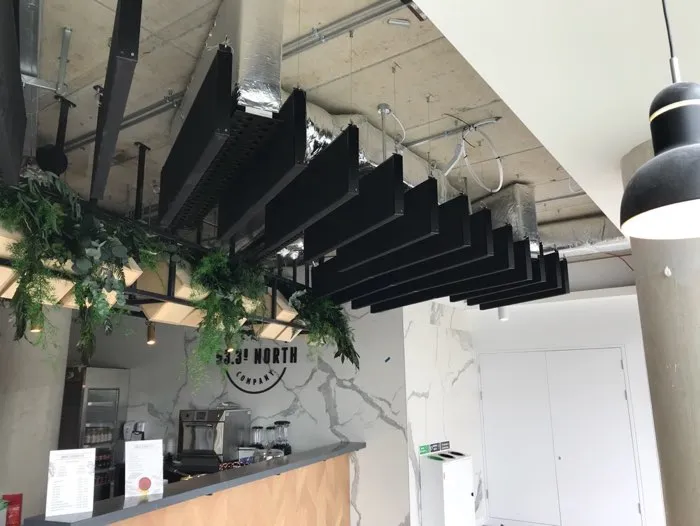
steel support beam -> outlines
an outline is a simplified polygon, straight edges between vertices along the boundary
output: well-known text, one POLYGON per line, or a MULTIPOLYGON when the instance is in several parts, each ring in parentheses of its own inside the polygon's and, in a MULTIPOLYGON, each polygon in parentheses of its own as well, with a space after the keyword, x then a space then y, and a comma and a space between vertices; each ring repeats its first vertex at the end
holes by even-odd
POLYGON ((122 121, 138 58, 142 8, 142 0, 118 0, 115 17, 103 93, 101 95, 97 121, 94 159, 90 195, 90 200, 101 200, 104 195, 122 121))
POLYGON ((0 179, 7 184, 16 184, 19 180, 27 121, 20 69, 20 59, 14 2, 7 0, 0 2, 0 179))
POLYGON ((137 220, 141 220, 143 215, 143 196, 145 173, 146 153, 151 150, 148 146, 140 142, 136 142, 135 144, 138 148, 138 156, 137 179, 135 202, 134 218, 137 220))

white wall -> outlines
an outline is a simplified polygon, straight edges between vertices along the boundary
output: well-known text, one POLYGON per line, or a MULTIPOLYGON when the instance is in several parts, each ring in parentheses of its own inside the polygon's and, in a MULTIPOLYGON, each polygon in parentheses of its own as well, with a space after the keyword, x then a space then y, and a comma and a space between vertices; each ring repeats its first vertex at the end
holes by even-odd
MULTIPOLYGON (((357 374, 352 366, 333 359, 331 349, 311 358, 302 337, 297 339, 299 363, 289 366, 280 384, 263 394, 249 395, 238 390, 212 366, 207 381, 196 389, 188 379, 184 366, 186 354, 196 345, 196 333, 193 329, 157 324, 157 345, 145 346, 145 321, 127 317, 111 337, 99 336, 93 365, 127 368, 131 370, 128 418, 148 422, 147 435, 155 438, 176 439, 179 410, 194 407, 207 408, 224 401, 231 401, 252 409, 256 425, 267 425, 278 419, 290 420, 292 445, 301 450, 345 440, 367 442, 367 448, 351 456, 352 526, 407 526, 409 513, 406 420, 406 407, 401 310, 378 315, 355 311, 351 313, 357 349, 361 357, 361 369, 357 374)), ((262 341, 245 343, 243 347, 275 346, 280 344, 262 341)))
POLYGON ((47 320, 51 327, 47 329, 48 342, 45 347, 32 345, 28 340, 14 341, 14 326, 9 309, 0 308, 0 495, 6 493, 23 493, 23 518, 43 513, 45 506, 49 451, 58 447, 58 441, 70 326, 70 312, 66 309, 55 309, 47 313, 47 320))
POLYGON ((481 524, 485 517, 484 494, 482 479, 482 460, 481 429, 479 407, 479 387, 476 358, 467 329, 465 311, 435 302, 427 302, 404 308, 404 344, 405 352, 408 434, 409 489, 411 504, 411 526, 433 526, 422 521, 420 495, 421 482, 419 470, 418 449, 421 445, 449 440, 453 449, 472 456, 474 468, 474 487, 476 511, 481 524))
POLYGON ((636 445, 641 498, 646 526, 662 526, 665 521, 657 452, 636 295, 630 295, 577 299, 575 294, 561 300, 510 307, 510 320, 501 323, 494 311, 467 310, 471 328, 472 344, 479 354, 503 351, 552 350, 618 347, 622 349, 628 387, 630 414, 636 445))

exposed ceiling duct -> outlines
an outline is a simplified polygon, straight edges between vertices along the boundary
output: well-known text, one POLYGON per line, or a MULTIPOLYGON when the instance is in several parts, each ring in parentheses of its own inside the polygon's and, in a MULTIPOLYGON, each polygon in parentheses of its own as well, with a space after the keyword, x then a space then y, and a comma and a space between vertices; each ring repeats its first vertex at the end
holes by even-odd
POLYGON ((490 210, 494 227, 500 227, 506 225, 512 225, 514 239, 519 240, 529 238, 531 242, 536 243, 540 240, 537 222, 534 190, 532 186, 520 183, 514 183, 504 188, 497 193, 489 195, 473 203, 472 207, 475 211, 486 208, 490 210))
POLYGON ((623 236, 615 225, 603 214, 594 216, 544 223, 539 225, 540 237, 547 248, 556 247, 568 257, 573 257, 629 251, 630 247, 629 240, 623 236))
POLYGON ((179 109, 171 127, 171 136, 175 138, 191 108, 220 45, 224 45, 233 49, 233 60, 231 84, 231 91, 238 90, 238 103, 252 111, 269 116, 280 110, 282 98, 281 85, 282 41, 284 6, 277 0, 257 0, 253 2, 242 0, 223 0, 221 4, 179 109))
MULTIPOLYGON (((237 103, 244 111, 260 117, 276 118, 281 107, 280 100, 289 100, 291 96, 280 89, 282 54, 282 25, 283 9, 277 0, 266 0, 259 2, 246 2, 242 0, 223 0, 180 107, 171 126, 171 137, 176 138, 188 118, 198 93, 209 70, 216 49, 221 45, 230 46, 233 54, 233 70, 231 78, 231 88, 237 103)), ((366 173, 385 162, 381 140, 386 142, 388 152, 399 150, 393 140, 369 123, 365 116, 355 115, 332 116, 318 106, 306 103, 306 144, 304 162, 309 163, 351 124, 357 126, 360 149, 360 171, 366 173)), ((237 243, 238 250, 261 234, 264 218, 260 211, 274 195, 272 191, 245 199, 255 201, 255 208, 240 217, 220 214, 219 236, 226 240, 235 236, 238 241, 244 240, 243 246, 237 243)), ((410 186, 414 186, 425 180, 431 173, 430 164, 410 151, 403 151, 404 180, 410 186)), ((449 186, 439 181, 439 195, 442 201, 456 194, 449 186)), ((232 175, 228 184, 243 184, 239 175, 232 175)), ((170 226, 177 226, 172 220, 179 212, 171 211, 168 216, 170 226)), ((253 157, 248 163, 259 163, 260 159, 253 157)), ((280 177, 282 186, 290 181, 280 177)), ((222 195, 230 195, 223 186, 222 195)))

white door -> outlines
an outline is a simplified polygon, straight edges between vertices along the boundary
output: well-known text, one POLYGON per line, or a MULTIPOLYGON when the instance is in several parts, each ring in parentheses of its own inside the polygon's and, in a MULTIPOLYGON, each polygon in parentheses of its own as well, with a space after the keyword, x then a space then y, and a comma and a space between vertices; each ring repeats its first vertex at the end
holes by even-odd
MULTIPOLYGON (((544 525, 560 525, 552 433, 550 422, 550 412, 545 353, 540 352, 516 353, 481 354, 480 359, 486 476, 487 480, 489 514, 495 524, 536 523, 544 525)), ((602 526, 591 523, 585 526, 602 526)))
POLYGON ((630 423, 620 349, 593 349, 585 350, 546 352, 546 359, 560 505, 562 526, 640 526, 641 522, 638 506, 639 497, 630 423))

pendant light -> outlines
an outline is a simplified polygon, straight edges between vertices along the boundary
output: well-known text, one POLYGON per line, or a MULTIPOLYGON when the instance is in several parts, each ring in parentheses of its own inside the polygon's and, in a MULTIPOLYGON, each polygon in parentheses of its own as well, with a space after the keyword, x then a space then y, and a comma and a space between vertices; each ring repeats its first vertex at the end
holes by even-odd
POLYGON ((657 94, 650 107, 649 116, 654 156, 638 169, 625 188, 621 204, 621 231, 628 237, 652 239, 680 239, 700 237, 700 84, 680 81, 678 62, 674 50, 665 0, 661 0, 670 50, 670 64, 673 83, 657 94))
POLYGON ((149 321, 147 322, 146 323, 147 331, 147 335, 146 344, 149 345, 154 345, 156 342, 156 332, 155 325, 153 322, 149 321))

